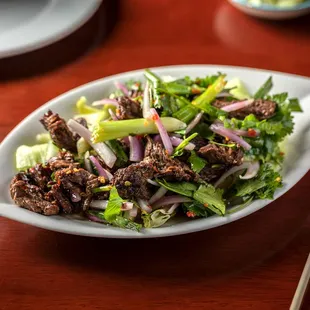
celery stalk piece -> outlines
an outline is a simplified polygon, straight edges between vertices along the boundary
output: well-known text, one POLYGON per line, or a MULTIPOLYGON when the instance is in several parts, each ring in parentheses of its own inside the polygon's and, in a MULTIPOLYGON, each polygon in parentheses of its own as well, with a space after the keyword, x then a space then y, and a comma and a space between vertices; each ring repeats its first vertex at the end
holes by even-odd
POLYGON ((209 106, 211 103, 216 97, 224 88, 226 83, 225 79, 225 75, 220 75, 213 84, 210 85, 206 90, 206 91, 192 101, 192 103, 195 107, 207 112, 209 111, 209 106))
MULTIPOLYGON (((95 127, 93 131, 93 142, 96 143, 120 138, 125 137, 130 135, 134 135, 155 134, 159 132, 153 120, 140 118, 140 119, 123 120, 102 122, 95 127)), ((186 128, 186 124, 175 118, 169 117, 162 117, 161 120, 165 128, 168 132, 172 132, 184 129, 186 128)))

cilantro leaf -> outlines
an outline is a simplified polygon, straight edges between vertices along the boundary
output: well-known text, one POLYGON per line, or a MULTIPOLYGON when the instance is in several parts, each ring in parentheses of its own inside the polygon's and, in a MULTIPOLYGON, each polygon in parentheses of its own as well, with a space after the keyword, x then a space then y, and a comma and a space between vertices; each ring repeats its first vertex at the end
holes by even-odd
POLYGON ((272 77, 269 77, 266 82, 262 85, 254 95, 254 99, 260 99, 265 97, 269 92, 273 86, 272 77))
POLYGON ((192 212, 195 217, 207 217, 214 214, 214 212, 210 209, 207 207, 206 207, 201 203, 197 201, 192 201, 194 202, 185 203, 183 204, 183 208, 185 212, 192 212))
POLYGON ((105 211, 104 214, 105 219, 109 222, 111 222, 115 221, 117 216, 120 215, 121 211, 121 207, 123 202, 125 202, 119 195, 117 190, 115 186, 111 188, 109 200, 105 211))
POLYGON ((206 166, 207 162, 207 161, 198 156, 195 151, 191 151, 191 154, 189 158, 189 161, 191 165, 191 169, 195 172, 198 173, 206 166))
POLYGON ((224 215, 226 211, 226 207, 222 197, 223 191, 224 190, 219 189, 215 189, 212 185, 208 184, 206 185, 200 185, 200 186, 196 192, 194 193, 193 198, 209 208, 210 210, 219 215, 224 215))
POLYGON ((236 196, 240 196, 240 197, 249 195, 253 195, 254 199, 273 199, 274 192, 279 188, 282 187, 281 177, 279 173, 273 169, 269 164, 265 164, 261 166, 258 175, 254 179, 246 180, 239 180, 236 184, 236 196))

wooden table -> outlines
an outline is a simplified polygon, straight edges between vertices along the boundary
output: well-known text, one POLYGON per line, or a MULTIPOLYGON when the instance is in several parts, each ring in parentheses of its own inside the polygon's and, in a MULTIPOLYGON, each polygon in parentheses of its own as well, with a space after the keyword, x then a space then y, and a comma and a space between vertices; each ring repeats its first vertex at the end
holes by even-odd
MULTIPOLYGON (((240 309, 288 309, 310 248, 309 194, 310 174, 308 173, 291 191, 264 209, 235 223, 207 231, 178 237, 149 240, 119 240, 97 239, 66 235, 36 228, 0 218, 0 308, 4 310, 27 309, 123 309, 240 309)), ((72 88, 101 77, 128 70, 161 65, 178 64, 222 64, 255 67, 288 72, 310 76, 310 29, 309 16, 290 22, 265 22, 248 17, 237 11, 224 1, 208 0, 166 0, 156 1, 134 0, 114 1, 104 1, 101 11, 74 35, 40 51, 0 61, 0 136, 1 140, 25 116, 50 99, 72 88)))

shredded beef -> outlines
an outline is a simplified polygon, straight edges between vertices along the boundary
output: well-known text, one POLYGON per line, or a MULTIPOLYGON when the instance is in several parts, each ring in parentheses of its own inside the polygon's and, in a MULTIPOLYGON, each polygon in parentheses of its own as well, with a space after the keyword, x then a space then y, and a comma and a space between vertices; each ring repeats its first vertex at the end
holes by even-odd
POLYGON ((191 140, 191 144, 192 142, 195 146, 195 150, 197 151, 202 147, 208 144, 208 140, 207 140, 200 136, 196 136, 195 138, 191 140))
POLYGON ((155 170, 152 163, 142 161, 142 162, 135 164, 129 165, 128 167, 117 170, 111 183, 116 186, 119 194, 123 199, 136 199, 138 198, 148 200, 152 196, 151 185, 146 180, 154 178, 155 170))
POLYGON ((125 199, 134 199, 139 198, 148 200, 152 195, 152 186, 147 181, 147 179, 159 178, 163 178, 169 181, 197 181, 200 177, 194 172, 184 163, 176 159, 170 158, 160 143, 155 143, 149 138, 148 138, 144 160, 139 163, 130 165, 126 168, 120 169, 116 171, 112 182, 118 190, 120 196, 125 199))
POLYGON ((36 165, 28 170, 28 172, 29 176, 38 187, 42 190, 46 190, 48 184, 51 179, 50 175, 51 177, 52 171, 48 168, 50 167, 43 167, 43 165, 41 164, 36 164, 36 165))
POLYGON ((239 148, 235 149, 214 144, 209 144, 199 149, 198 154, 202 157, 206 159, 209 164, 218 164, 235 165, 239 165, 242 163, 243 159, 243 153, 241 149, 239 148))
POLYGON ((230 167, 231 166, 224 165, 220 165, 217 167, 215 167, 211 165, 207 165, 201 170, 199 174, 202 179, 203 180, 209 183, 213 183, 214 182, 221 177, 222 174, 227 171, 230 167))
POLYGON ((74 157, 72 153, 68 152, 59 152, 57 156, 50 158, 48 162, 49 167, 54 171, 55 171, 62 168, 79 168, 80 166, 80 164, 76 162, 74 162, 74 157))
POLYGON ((117 98, 119 105, 118 109, 116 111, 116 116, 121 120, 139 118, 143 117, 142 116, 142 110, 140 106, 140 103, 133 100, 128 97, 124 96, 117 98))
POLYGON ((184 163, 174 158, 170 158, 163 147, 160 143, 153 143, 148 155, 144 160, 145 161, 152 163, 156 170, 156 177, 163 178, 172 181, 192 181, 197 180, 197 175, 184 163))
POLYGON ((40 120, 43 125, 47 131, 49 131, 50 134, 53 141, 59 148, 63 148, 70 151, 75 152, 77 151, 76 146, 76 141, 73 135, 73 134, 68 127, 64 119, 60 118, 58 114, 54 113, 50 110, 48 112, 44 114, 43 118, 40 120))
POLYGON ((73 169, 69 168, 58 170, 55 174, 55 178, 57 183, 61 185, 63 189, 67 192, 71 201, 76 203, 82 201, 82 206, 85 211, 87 209, 93 196, 92 189, 99 186, 101 183, 99 178, 85 170, 81 168, 75 168, 73 169))
POLYGON ((56 184, 54 185, 53 185, 50 192, 53 196, 57 202, 62 208, 63 211, 68 214, 72 213, 74 209, 74 207, 72 203, 69 199, 65 194, 61 188, 60 185, 56 184))
POLYGON ((10 187, 10 193, 12 198, 16 204, 22 207, 34 212, 39 213, 46 215, 54 215, 59 213, 59 208, 56 203, 45 199, 43 191, 37 186, 29 183, 28 178, 24 173, 20 173, 15 176, 11 182, 10 187))
MULTIPOLYGON (((236 111, 229 112, 229 116, 232 117, 239 119, 244 119, 247 115, 251 114, 255 115, 257 119, 261 120, 270 118, 274 115, 276 107, 276 103, 272 101, 268 100, 265 100, 259 99, 257 100, 256 100, 250 105, 242 109, 240 109, 236 111)), ((215 107, 220 108, 231 104, 235 102, 234 101, 230 102, 218 100, 216 100, 213 104, 215 107)))

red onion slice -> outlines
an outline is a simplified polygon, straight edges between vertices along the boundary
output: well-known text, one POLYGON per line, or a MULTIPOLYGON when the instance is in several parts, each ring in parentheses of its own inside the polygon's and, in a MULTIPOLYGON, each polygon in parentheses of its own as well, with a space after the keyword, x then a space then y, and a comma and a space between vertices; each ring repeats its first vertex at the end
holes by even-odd
POLYGON ((84 164, 85 168, 88 172, 93 173, 93 170, 90 163, 89 156, 89 152, 87 151, 84 155, 84 164))
POLYGON ((144 150, 143 145, 141 140, 134 136, 129 136, 130 155, 130 161, 135 162, 139 162, 143 160, 144 154, 144 150))
POLYGON ((105 210, 106 209, 108 204, 108 200, 92 200, 90 204, 90 208, 102 210, 105 210))
POLYGON ((123 83, 117 81, 115 82, 114 83, 115 87, 120 90, 121 90, 124 95, 127 96, 129 95, 129 92, 127 88, 123 83))
POLYGON ((114 113, 112 109, 108 109, 108 111, 111 117, 114 121, 118 121, 119 120, 115 113, 114 113))
POLYGON ((150 111, 153 122, 154 121, 157 128, 161 137, 163 144, 168 154, 171 155, 173 152, 173 147, 169 136, 167 131, 163 125, 161 120, 157 112, 154 108, 151 108, 150 111))
POLYGON ((124 202, 121 207, 121 211, 128 211, 132 209, 134 205, 132 202, 124 202))
POLYGON ((229 105, 223 107, 220 109, 226 112, 230 112, 238 110, 246 107, 250 105, 254 102, 254 99, 250 99, 246 100, 233 103, 229 105))
POLYGON ((94 106, 110 105, 112 105, 118 107, 119 105, 116 99, 112 99, 106 98, 101 100, 95 101, 91 104, 94 106))
POLYGON ((163 197, 167 192, 168 190, 166 188, 162 187, 160 187, 156 192, 150 199, 149 202, 151 205, 156 201, 163 197))
POLYGON ((138 213, 138 209, 137 206, 134 205, 132 209, 128 211, 129 216, 133 218, 135 218, 136 217, 138 213))
POLYGON ((173 195, 169 196, 166 196, 158 200, 153 204, 153 208, 161 207, 167 205, 178 203, 191 202, 192 200, 191 198, 179 195, 173 195))
POLYGON ((155 181, 150 179, 147 179, 147 182, 152 185, 159 187, 161 186, 155 181))
POLYGON ((97 170, 99 175, 104 177, 105 179, 112 180, 113 176, 110 172, 102 167, 100 163, 97 159, 97 158, 93 156, 89 156, 89 160, 93 163, 97 170))
POLYGON ((257 161, 254 162, 253 161, 247 170, 245 174, 246 175, 240 176, 240 179, 249 179, 254 178, 257 174, 259 170, 260 166, 259 162, 257 161))
POLYGON ((138 197, 137 201, 139 205, 142 210, 148 213, 151 213, 152 211, 152 209, 148 202, 139 198, 138 197))
POLYGON ((148 118, 150 115, 150 107, 151 109, 150 100, 149 87, 149 83, 147 80, 145 87, 143 97, 143 118, 148 118))
POLYGON ((198 113, 195 117, 188 125, 185 132, 187 134, 199 123, 202 117, 204 112, 199 112, 201 113, 198 113))
POLYGON ((179 207, 180 203, 176 203, 174 204, 170 207, 166 207, 167 209, 167 213, 170 214, 171 214, 179 207))
MULTIPOLYGON (((174 135, 170 136, 169 136, 171 143, 173 146, 177 146, 184 141, 184 140, 174 135)), ((195 146, 196 145, 190 142, 188 144, 184 149, 189 150, 189 151, 194 150, 195 146)), ((156 135, 155 137, 154 135, 153 141, 156 142, 162 143, 162 140, 160 135, 156 135)))
POLYGON ((224 137, 228 137, 231 140, 237 143, 242 146, 245 150, 249 150, 251 149, 251 145, 249 144, 240 137, 238 136, 229 129, 228 129, 217 123, 215 123, 210 126, 210 128, 211 130, 216 133, 224 137))
POLYGON ((107 224, 108 222, 94 215, 87 212, 85 212, 85 216, 91 221, 100 223, 104 223, 107 224))
MULTIPOLYGON (((216 187, 218 187, 226 178, 235 173, 242 170, 249 169, 252 167, 253 163, 249 162, 244 162, 244 163, 238 166, 235 166, 230 169, 223 174, 217 181, 214 185, 216 187)), ((256 174, 252 176, 254 177, 256 174)))
MULTIPOLYGON (((180 138, 174 136, 170 136, 170 139, 173 146, 177 146, 183 142, 184 140, 180 138)), ((185 146, 184 150, 185 149, 190 151, 195 149, 195 144, 194 144, 190 142, 185 146)))
POLYGON ((116 155, 113 152, 105 143, 98 143, 94 144, 91 140, 92 134, 89 130, 71 118, 67 123, 68 127, 74 132, 75 132, 85 139, 89 144, 97 153, 103 160, 108 167, 111 168, 113 167, 117 159, 116 155))

